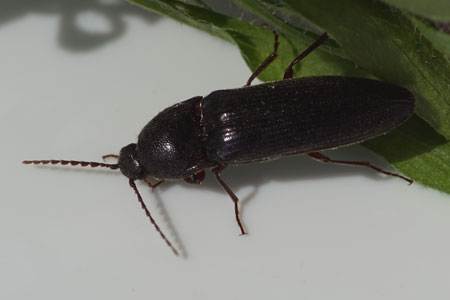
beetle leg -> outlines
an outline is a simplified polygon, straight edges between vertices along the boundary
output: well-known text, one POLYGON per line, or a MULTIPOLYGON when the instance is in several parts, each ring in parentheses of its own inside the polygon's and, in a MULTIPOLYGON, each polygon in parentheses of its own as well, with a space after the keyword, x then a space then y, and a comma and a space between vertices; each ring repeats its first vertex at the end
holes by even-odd
POLYGON ((324 163, 331 163, 356 166, 367 167, 372 169, 378 172, 391 176, 398 177, 406 181, 411 185, 414 181, 410 179, 395 173, 389 172, 377 167, 373 165, 369 162, 354 161, 350 161, 334 160, 318 152, 311 152, 307 154, 315 160, 324 163))
POLYGON ((234 203, 235 214, 236 220, 241 231, 242 236, 243 235, 247 234, 242 223, 240 219, 238 203, 239 199, 234 193, 226 184, 220 176, 220 173, 225 169, 227 165, 223 164, 218 164, 215 168, 211 169, 216 178, 219 183, 229 195, 232 199, 234 203))
POLYGON ((274 35, 274 46, 273 51, 258 67, 253 73, 248 80, 246 84, 246 86, 250 86, 253 80, 278 56, 277 52, 279 44, 279 40, 278 42, 279 37, 278 33, 274 30, 272 30, 274 35))
POLYGON ((284 79, 289 79, 293 78, 293 66, 298 63, 298 62, 309 54, 319 46, 326 40, 328 39, 328 37, 327 33, 325 33, 320 36, 318 40, 317 40, 310 46, 294 59, 290 64, 285 71, 283 78, 284 79))
POLYGON ((164 182, 164 180, 161 180, 154 184, 153 184, 147 179, 143 179, 143 180, 152 190, 153 192, 155 188, 164 182))
POLYGON ((197 173, 192 175, 192 176, 185 178, 184 181, 191 184, 201 184, 203 181, 205 177, 205 171, 201 171, 197 173))

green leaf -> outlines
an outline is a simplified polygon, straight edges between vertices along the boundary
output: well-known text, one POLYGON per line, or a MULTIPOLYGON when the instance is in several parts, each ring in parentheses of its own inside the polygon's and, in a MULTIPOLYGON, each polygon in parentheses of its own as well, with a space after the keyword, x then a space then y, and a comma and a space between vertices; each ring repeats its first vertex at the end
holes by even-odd
POLYGON ((207 8, 208 10, 209 6, 202 0, 190 0, 198 6, 205 8, 207 8))
MULTIPOLYGON (((436 89, 448 82, 448 61, 438 67, 427 64, 442 63, 442 57, 422 36, 422 41, 416 39, 420 34, 402 14, 380 4, 368 4, 363 0, 358 1, 357 9, 348 8, 352 0, 341 0, 342 8, 330 7, 323 14, 323 21, 319 16, 325 2, 332 1, 326 0, 315 2, 319 7, 312 8, 312 0, 302 0, 309 12, 304 15, 319 26, 329 31, 336 39, 339 45, 332 41, 320 47, 301 62, 301 68, 296 73, 296 77, 320 75, 372 76, 365 69, 371 71, 379 77, 407 86, 421 96, 421 114, 428 117, 427 105, 437 110, 436 120, 449 124, 448 89, 436 89), (359 68, 346 57, 354 58, 364 69, 359 68), (350 18, 354 22, 338 20, 340 15, 343 19, 350 18), (354 15, 346 15, 345 9, 350 9, 354 15), (374 13, 366 10, 374 5, 374 13), (430 105, 424 100, 429 98, 430 105), (437 57, 429 57, 434 53, 437 57), (424 61, 418 61, 421 56, 424 61)), ((413 179, 431 187, 450 193, 450 144, 446 139, 435 132, 427 123, 415 116, 403 125, 386 135, 363 143, 363 145, 386 158, 393 166, 413 179)), ((273 49, 273 36, 271 31, 215 12, 207 7, 200 7, 173 0, 131 0, 131 2, 155 11, 224 39, 237 45, 249 67, 253 70, 262 62, 273 49)), ((286 67, 294 57, 311 44, 316 35, 293 26, 281 18, 272 14, 271 7, 277 0, 252 1, 246 0, 235 0, 235 2, 258 16, 270 25, 276 27, 283 35, 280 39, 279 57, 258 77, 265 81, 281 79, 286 67)), ((277 7, 285 12, 299 14, 294 4, 289 7, 277 7)), ((443 129, 447 126, 436 126, 443 129)), ((286 2, 293 4, 294 0, 286 2)))
POLYGON ((384 2, 402 9, 404 9, 414 14, 423 16, 429 19, 440 21, 450 21, 450 1, 446 0, 383 0, 384 2))
POLYGON ((388 134, 365 142, 362 145, 381 155, 387 159, 387 161, 404 174, 423 184, 450 194, 450 142, 438 134, 422 120, 415 115, 405 124, 395 129, 388 134))
MULTIPOLYGON (((299 28, 292 25, 273 13, 273 4, 262 1, 248 0, 233 0, 233 2, 248 11, 257 16, 275 28, 280 33, 288 38, 298 48, 300 45, 305 48, 314 43, 319 37, 319 35, 299 28)), ((346 54, 335 41, 329 40, 326 48, 321 50, 328 51, 331 55, 336 55, 348 60, 346 54)))
POLYGON ((428 39, 432 42, 435 47, 448 56, 450 56, 450 34, 438 30, 426 24, 414 17, 410 16, 411 21, 425 36, 428 39))
POLYGON ((369 0, 318 0, 283 0, 293 14, 303 16, 329 33, 356 63, 380 78, 406 87, 416 95, 417 99, 416 113, 437 131, 448 139, 450 138, 450 63, 442 53, 432 47, 432 43, 423 36, 403 13, 380 2, 369 0))

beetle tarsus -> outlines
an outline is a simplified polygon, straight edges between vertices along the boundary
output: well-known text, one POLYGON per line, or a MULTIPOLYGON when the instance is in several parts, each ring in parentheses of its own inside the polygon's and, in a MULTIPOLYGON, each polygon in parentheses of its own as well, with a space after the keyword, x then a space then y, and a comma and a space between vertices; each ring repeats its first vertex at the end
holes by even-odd
POLYGON ((225 164, 218 164, 215 168, 211 169, 216 178, 219 183, 229 195, 232 199, 234 203, 234 207, 236 220, 241 232, 241 236, 242 235, 248 234, 247 233, 240 219, 239 207, 238 202, 239 204, 239 199, 223 180, 220 176, 220 173, 225 169, 227 165, 225 164))
POLYGON ((307 154, 315 160, 324 163, 333 163, 337 164, 348 165, 364 167, 370 168, 376 171, 384 174, 387 175, 400 178, 406 181, 411 185, 413 182, 413 180, 398 174, 386 171, 373 165, 369 162, 355 161, 350 161, 334 160, 318 152, 311 152, 307 154))

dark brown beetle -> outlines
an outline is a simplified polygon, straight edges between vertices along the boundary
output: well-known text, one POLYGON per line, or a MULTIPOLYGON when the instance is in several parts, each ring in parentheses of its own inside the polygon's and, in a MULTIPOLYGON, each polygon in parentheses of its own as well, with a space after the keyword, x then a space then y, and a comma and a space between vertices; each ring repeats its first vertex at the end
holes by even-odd
POLYGON ((414 96, 407 89, 380 81, 358 78, 328 76, 293 78, 293 66, 327 39, 326 33, 295 59, 286 69, 283 80, 251 86, 251 82, 277 57, 278 36, 275 32, 274 50, 250 77, 245 87, 233 89, 215 91, 205 97, 198 96, 174 105, 162 111, 142 129, 137 144, 133 143, 122 148, 119 156, 109 155, 118 158, 118 164, 75 161, 53 160, 24 161, 25 164, 64 164, 119 169, 127 177, 143 208, 161 236, 177 255, 176 250, 161 231, 147 209, 135 184, 135 180, 144 180, 152 189, 166 180, 183 179, 189 183, 199 184, 203 181, 206 169, 211 169, 217 180, 233 200, 236 220, 242 234, 247 234, 239 217, 238 198, 221 178, 220 174, 228 164, 241 164, 273 159, 288 155, 307 154, 317 161, 368 167, 384 174, 398 177, 412 183, 410 179, 397 174, 385 171, 367 162, 333 160, 316 151, 325 150, 360 142, 385 133, 407 120, 412 115, 415 105, 414 96), (156 184, 149 183, 149 177, 159 180, 156 184))

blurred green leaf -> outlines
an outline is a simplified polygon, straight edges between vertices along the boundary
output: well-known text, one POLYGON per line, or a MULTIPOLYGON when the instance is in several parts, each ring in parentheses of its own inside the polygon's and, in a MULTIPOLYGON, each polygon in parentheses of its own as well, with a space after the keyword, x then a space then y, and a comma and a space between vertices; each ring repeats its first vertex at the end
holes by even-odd
MULTIPOLYGON (((320 35, 302 29, 292 25, 277 15, 273 12, 274 7, 272 3, 267 3, 263 1, 247 0, 231 0, 236 4, 242 8, 250 12, 272 26, 274 28, 280 33, 291 41, 298 47, 306 48, 317 40, 320 35)), ((325 49, 322 46, 322 51, 328 51, 330 54, 339 56, 345 59, 348 59, 345 52, 333 40, 329 40, 325 49)))
POLYGON ((412 22, 425 36, 428 39, 432 42, 434 46, 449 57, 450 55, 450 34, 438 30, 429 25, 426 24, 420 20, 412 16, 409 18, 412 22))
POLYGON ((404 174, 425 185, 450 194, 450 142, 443 137, 437 134, 431 127, 418 117, 414 116, 405 124, 391 131, 389 134, 372 139, 361 144, 384 157, 394 166, 404 174))
POLYGON ((450 1, 446 0, 382 0, 386 3, 408 11, 416 15, 420 15, 429 19, 440 21, 450 21, 450 1))

